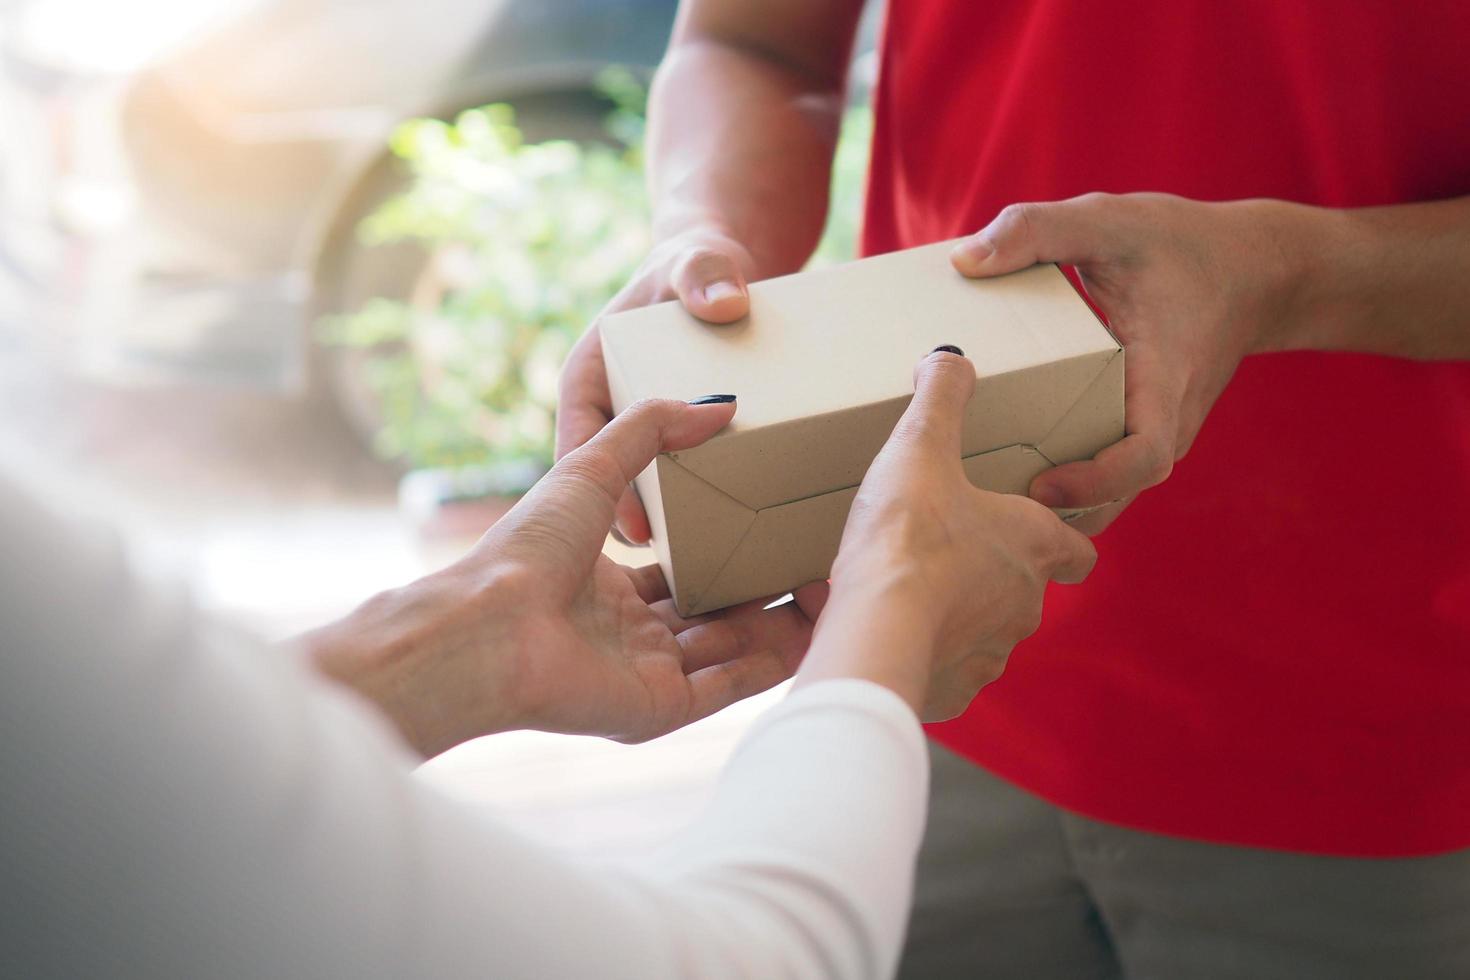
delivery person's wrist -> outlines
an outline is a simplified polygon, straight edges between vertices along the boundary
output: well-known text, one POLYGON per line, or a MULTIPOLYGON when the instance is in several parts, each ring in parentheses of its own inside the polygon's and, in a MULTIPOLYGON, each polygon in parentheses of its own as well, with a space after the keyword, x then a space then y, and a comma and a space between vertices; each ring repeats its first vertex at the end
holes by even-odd
POLYGON ((1322 336, 1323 327, 1336 317, 1334 310, 1340 290, 1333 280, 1342 274, 1344 253, 1353 250, 1354 233, 1348 212, 1276 200, 1240 201, 1229 206, 1242 211, 1241 219, 1264 226, 1275 247, 1262 253, 1253 280, 1238 285, 1260 296, 1247 354, 1330 347, 1322 336))
POLYGON ((672 200, 656 206, 652 223, 655 250, 675 241, 697 245, 727 253, 737 258, 747 282, 796 272, 803 266, 816 244, 815 236, 807 241, 767 211, 743 210, 739 207, 712 207, 703 203, 672 200))
POLYGON ((672 201, 657 206, 652 217, 651 227, 655 245, 677 238, 686 237, 707 238, 739 243, 732 223, 720 212, 696 203, 672 201))

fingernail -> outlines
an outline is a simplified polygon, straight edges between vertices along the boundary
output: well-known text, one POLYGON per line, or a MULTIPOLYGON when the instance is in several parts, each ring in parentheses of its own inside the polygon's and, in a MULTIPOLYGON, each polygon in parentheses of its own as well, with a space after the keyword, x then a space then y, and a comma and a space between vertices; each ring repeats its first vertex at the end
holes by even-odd
POLYGON ((738 298, 743 295, 743 291, 736 283, 726 280, 719 280, 704 287, 704 296, 706 301, 713 304, 734 298, 738 298))
POLYGON ((975 236, 958 243, 952 251, 952 258, 971 264, 979 264, 989 257, 995 251, 990 243, 982 237, 975 236))
POLYGON ((948 344, 944 344, 936 347, 929 353, 946 352, 960 356, 964 356, 963 350, 957 346, 948 344))
POLYGON ((1065 505, 1065 499, 1061 490, 1054 485, 1046 484, 1042 484, 1031 487, 1030 497, 1038 502, 1048 507, 1057 508, 1065 505))
POLYGON ((688 404, 696 406, 703 405, 730 403, 736 401, 736 395, 732 394, 712 394, 688 400, 688 404))

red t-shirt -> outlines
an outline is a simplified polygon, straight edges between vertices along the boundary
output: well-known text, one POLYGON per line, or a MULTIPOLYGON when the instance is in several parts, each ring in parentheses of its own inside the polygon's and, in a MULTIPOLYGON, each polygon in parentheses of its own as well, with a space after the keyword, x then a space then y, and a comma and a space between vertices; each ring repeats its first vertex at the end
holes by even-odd
MULTIPOLYGON (((1248 358, 1169 481, 1141 496, 1099 541, 1100 564, 1085 586, 1051 590, 1044 626, 962 719, 933 728, 933 736, 1000 775, 1070 810, 1141 829, 1221 842, 1350 855, 1412 855, 1470 846, 1470 365, 1326 353, 1297 353, 1248 358)), ((865 236, 869 254, 973 232, 1009 202, 1059 199, 1091 191, 1165 191, 1200 199, 1268 197, 1350 208, 1470 194, 1470 3, 1302 0, 1225 3, 1166 0, 1119 5, 1073 0, 891 0, 884 42, 865 236)))

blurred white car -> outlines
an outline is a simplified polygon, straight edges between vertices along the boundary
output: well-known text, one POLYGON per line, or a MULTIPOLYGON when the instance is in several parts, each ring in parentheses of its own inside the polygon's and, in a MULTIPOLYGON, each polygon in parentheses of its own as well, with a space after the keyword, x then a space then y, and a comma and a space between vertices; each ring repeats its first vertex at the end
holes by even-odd
POLYGON ((451 116, 464 108, 501 100, 515 105, 527 138, 599 137, 606 106, 593 81, 609 64, 651 69, 665 47, 677 0, 132 0, 0 0, 0 299, 14 316, 40 323, 70 341, 84 370, 112 382, 188 381, 295 393, 321 385, 312 358, 309 326, 320 313, 354 308, 366 296, 401 294, 419 273, 409 250, 355 248, 355 227, 402 179, 383 146, 394 124, 413 115, 451 116))

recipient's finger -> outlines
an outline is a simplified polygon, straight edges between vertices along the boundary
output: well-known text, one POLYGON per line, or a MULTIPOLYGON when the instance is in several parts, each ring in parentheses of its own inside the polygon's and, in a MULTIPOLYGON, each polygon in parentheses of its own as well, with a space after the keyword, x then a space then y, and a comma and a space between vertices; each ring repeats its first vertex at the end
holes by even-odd
MULTIPOLYGON (((650 610, 674 635, 678 636, 697 627, 716 622, 724 618, 754 613, 758 613, 779 597, 774 595, 750 600, 732 607, 687 617, 680 615, 672 598, 656 601, 650 604, 650 610)), ((686 673, 694 669, 686 664, 686 673)))
POLYGON ((812 625, 795 602, 732 619, 722 619, 699 626, 680 635, 680 641, 685 649, 686 669, 695 662, 709 664, 692 671, 688 676, 692 698, 691 721, 707 716, 733 703, 768 689, 792 675, 810 643, 812 625))
POLYGON ((915 370, 915 394, 880 455, 880 460, 910 462, 916 458, 947 461, 952 466, 959 467, 964 410, 974 390, 976 380, 973 365, 958 348, 948 346, 937 349, 921 360, 915 370))
POLYGON ((683 665, 686 674, 693 674, 706 668, 752 655, 774 651, 797 656, 805 647, 800 641, 809 640, 811 624, 798 607, 789 602, 772 609, 755 608, 738 615, 719 616, 679 633, 678 638, 683 651, 683 665))
POLYGON ((621 414, 583 446, 563 458, 516 509, 523 512, 517 524, 522 539, 537 547, 562 547, 565 553, 548 557, 574 563, 576 571, 596 558, 606 537, 618 503, 632 479, 646 467, 659 452, 685 449, 703 442, 728 423, 736 410, 732 399, 695 404, 669 400, 648 400, 637 403, 621 414))
POLYGON ((660 567, 655 564, 636 568, 623 568, 640 599, 650 605, 670 598, 670 590, 660 567))
POLYGON ((701 245, 684 250, 675 261, 671 277, 672 283, 686 309, 695 316, 712 323, 730 323, 748 314, 749 304, 746 280, 735 257, 714 247, 701 245))
POLYGON ((798 588, 794 591, 794 601, 802 611, 806 618, 815 623, 823 610, 830 595, 830 582, 824 579, 807 584, 798 588))
POLYGON ((1084 264, 1100 257, 1112 231, 1107 213, 1111 200, 1107 195, 1092 194, 1059 202, 1014 204, 1007 207, 983 229, 958 243, 951 253, 952 265, 968 278, 1001 275, 1044 262, 1084 264))

